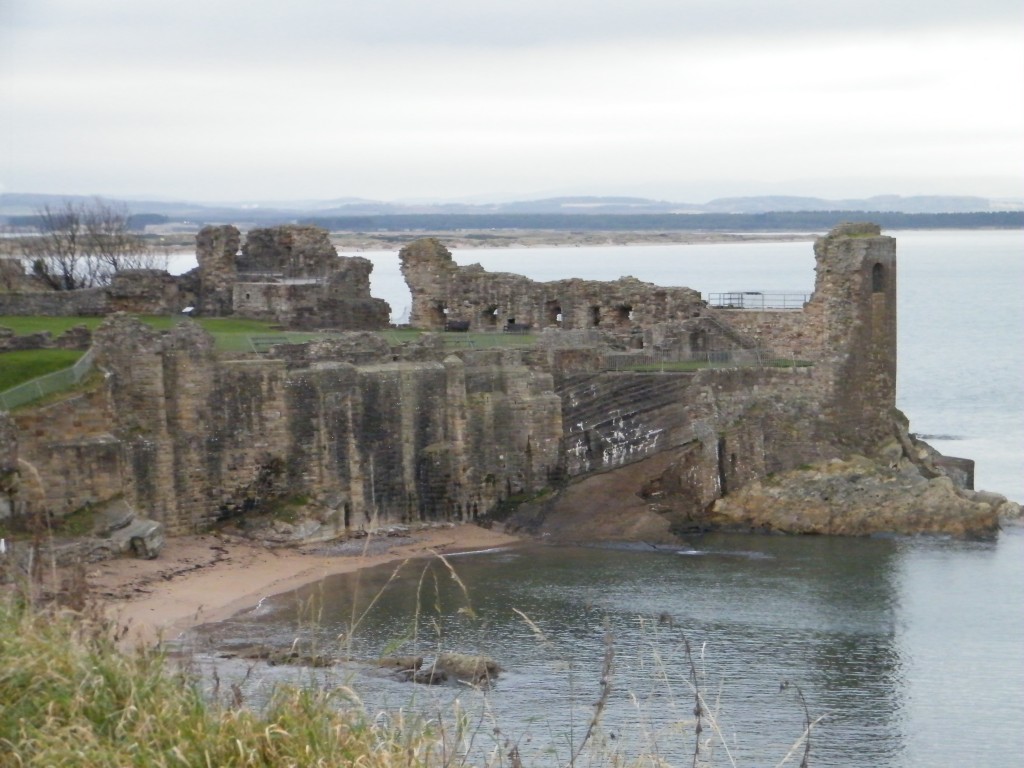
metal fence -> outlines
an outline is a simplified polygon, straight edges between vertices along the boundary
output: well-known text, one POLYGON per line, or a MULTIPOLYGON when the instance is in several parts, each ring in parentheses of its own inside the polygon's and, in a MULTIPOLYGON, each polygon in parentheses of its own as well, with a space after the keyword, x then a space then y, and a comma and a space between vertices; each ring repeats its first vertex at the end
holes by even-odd
POLYGON ((784 291, 735 291, 730 292, 706 294, 706 300, 710 306, 725 309, 767 310, 787 309, 800 310, 811 299, 812 293, 784 291))
POLYGON ((0 394, 0 410, 10 410, 50 394, 68 389, 83 379, 93 369, 94 351, 90 348, 72 367, 60 370, 34 379, 6 390, 0 394))
POLYGON ((617 353, 607 355, 605 359, 606 370, 619 371, 644 371, 683 372, 714 368, 774 367, 782 368, 805 367, 812 365, 811 361, 780 355, 771 350, 761 349, 737 349, 731 350, 708 351, 700 353, 656 352, 617 353))

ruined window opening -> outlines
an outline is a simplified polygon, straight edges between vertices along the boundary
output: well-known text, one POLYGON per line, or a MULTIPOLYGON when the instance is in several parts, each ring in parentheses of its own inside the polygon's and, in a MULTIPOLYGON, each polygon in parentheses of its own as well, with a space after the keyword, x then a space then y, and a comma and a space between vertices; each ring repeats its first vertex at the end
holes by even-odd
POLYGON ((875 263, 872 270, 872 293, 879 293, 885 291, 885 281, 884 268, 881 263, 875 263))
POLYGON ((701 328, 690 333, 690 353, 699 353, 707 351, 708 347, 708 339, 707 332, 701 328))
POLYGON ((245 293, 245 299, 248 300, 250 299, 250 293, 246 292, 248 293, 245 293))
POLYGON ((446 306, 441 303, 435 303, 429 309, 429 317, 427 318, 428 327, 443 327, 446 320, 446 306))
POLYGON ((633 309, 631 305, 622 305, 615 308, 615 320, 618 325, 628 325, 632 319, 633 309))
POLYGON ((547 320, 548 324, 553 325, 562 324, 562 310, 558 301, 549 301, 546 306, 547 314, 547 320))
POLYGON ((485 326, 493 327, 497 327, 497 322, 498 308, 495 306, 491 306, 482 311, 482 321, 485 326))
POLYGON ((600 306, 592 306, 590 309, 591 321, 591 325, 595 327, 599 326, 601 321, 601 310, 600 306))

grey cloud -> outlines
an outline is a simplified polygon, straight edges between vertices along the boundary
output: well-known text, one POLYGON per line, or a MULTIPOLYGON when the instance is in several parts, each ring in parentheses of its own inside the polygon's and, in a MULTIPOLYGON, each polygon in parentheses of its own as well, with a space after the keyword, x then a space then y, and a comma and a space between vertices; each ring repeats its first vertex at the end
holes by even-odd
POLYGON ((289 50, 313 46, 319 50, 342 45, 420 44, 464 47, 588 43, 635 39, 695 41, 729 38, 900 31, 905 29, 986 24, 1019 24, 1022 20, 1020 0, 901 0, 833 0, 813 3, 802 0, 603 0, 560 2, 548 0, 340 0, 295 0, 291 3, 191 0, 157 4, 111 0, 83 3, 79 0, 14 0, 7 27, 27 29, 55 24, 110 40, 121 38, 127 45, 143 36, 151 45, 163 48, 186 42, 232 47, 258 44, 272 57, 276 46, 289 50))

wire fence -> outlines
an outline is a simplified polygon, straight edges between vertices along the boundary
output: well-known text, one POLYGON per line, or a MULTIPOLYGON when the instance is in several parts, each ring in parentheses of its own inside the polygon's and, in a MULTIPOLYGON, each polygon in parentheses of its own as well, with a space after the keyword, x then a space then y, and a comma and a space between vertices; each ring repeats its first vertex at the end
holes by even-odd
POLYGON ((18 385, 0 393, 0 410, 8 411, 53 393, 68 389, 78 383, 93 369, 94 352, 91 347, 72 367, 53 372, 18 385))
POLYGON ((772 350, 762 349, 735 349, 692 353, 672 351, 654 352, 633 352, 609 354, 605 358, 605 368, 612 371, 665 372, 684 372, 715 368, 771 367, 782 368, 806 367, 812 365, 812 361, 778 354, 772 350))

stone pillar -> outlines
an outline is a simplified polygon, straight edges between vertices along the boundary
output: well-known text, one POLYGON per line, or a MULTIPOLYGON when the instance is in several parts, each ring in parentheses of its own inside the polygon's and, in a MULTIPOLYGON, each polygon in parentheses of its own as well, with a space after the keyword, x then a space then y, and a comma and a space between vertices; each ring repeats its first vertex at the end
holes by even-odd
POLYGON ((208 316, 222 316, 232 314, 232 289, 237 277, 235 258, 239 250, 241 239, 239 229, 230 225, 204 227, 198 234, 196 240, 197 258, 200 276, 199 313, 208 316))
POLYGON ((444 330, 446 318, 444 311, 449 300, 450 278, 457 268, 449 251, 436 238, 423 238, 407 245, 399 253, 402 273, 410 290, 412 301, 409 322, 412 327, 428 330, 444 330))

